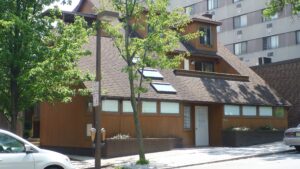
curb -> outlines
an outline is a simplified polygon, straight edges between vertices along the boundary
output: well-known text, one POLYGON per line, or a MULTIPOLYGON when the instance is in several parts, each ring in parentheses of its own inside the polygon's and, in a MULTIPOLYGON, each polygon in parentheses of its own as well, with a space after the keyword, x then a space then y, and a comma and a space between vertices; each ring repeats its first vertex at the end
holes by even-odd
POLYGON ((191 164, 189 165, 175 166, 164 168, 165 169, 169 169, 180 168, 196 166, 201 165, 211 164, 224 162, 231 161, 239 160, 244 159, 252 158, 257 157, 261 157, 277 154, 292 152, 295 152, 295 150, 284 150, 282 151, 277 151, 269 153, 265 153, 253 155, 246 156, 234 158, 227 159, 214 161, 199 163, 191 164))

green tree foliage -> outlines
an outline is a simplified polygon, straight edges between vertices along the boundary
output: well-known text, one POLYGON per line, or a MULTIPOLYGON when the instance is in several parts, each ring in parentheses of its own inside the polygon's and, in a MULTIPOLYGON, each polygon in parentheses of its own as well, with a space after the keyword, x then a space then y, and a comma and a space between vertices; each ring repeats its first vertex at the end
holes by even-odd
POLYGON ((114 0, 105 2, 111 2, 108 6, 120 14, 120 22, 112 25, 108 22, 104 22, 102 26, 109 35, 113 38, 115 46, 117 47, 122 58, 127 64, 123 70, 128 74, 131 96, 131 103, 134 113, 133 112, 136 135, 139 145, 139 162, 143 163, 147 161, 144 152, 143 139, 139 115, 138 108, 140 105, 140 95, 145 92, 147 92, 147 88, 142 86, 145 79, 138 73, 143 71, 145 67, 168 69, 178 67, 184 57, 188 55, 188 53, 179 53, 170 55, 179 45, 179 41, 186 41, 199 36, 199 32, 183 35, 186 27, 190 20, 188 16, 184 14, 183 9, 178 9, 168 13, 167 9, 169 2, 168 0, 147 0, 140 2, 137 0, 114 0), (145 36, 142 32, 147 32, 145 36), (134 60, 138 60, 135 64, 134 60))
POLYGON ((80 57, 89 53, 82 50, 82 45, 88 41, 88 36, 91 31, 87 27, 87 23, 81 18, 77 17, 73 24, 66 24, 58 18, 62 13, 57 9, 51 10, 48 15, 43 15, 43 8, 53 3, 58 0, 0 0, 0 58, 0 113, 4 113, 11 124, 11 130, 15 132, 18 114, 28 109, 37 103, 46 101, 48 102, 61 101, 66 102, 71 101, 71 97, 78 93, 76 86, 80 85, 82 81, 89 77, 80 72, 77 68, 77 62, 80 57))
POLYGON ((270 0, 270 1, 267 5, 269 6, 264 10, 263 14, 268 17, 270 17, 276 14, 276 12, 279 12, 283 10, 284 6, 290 4, 292 6, 292 10, 293 14, 298 14, 298 13, 300 10, 300 0, 270 0))

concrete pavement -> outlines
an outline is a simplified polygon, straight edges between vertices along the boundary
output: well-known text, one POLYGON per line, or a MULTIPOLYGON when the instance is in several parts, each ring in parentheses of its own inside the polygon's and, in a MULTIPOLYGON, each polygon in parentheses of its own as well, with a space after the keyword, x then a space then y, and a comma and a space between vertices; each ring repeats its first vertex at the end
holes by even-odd
MULTIPOLYGON (((267 155, 281 152, 290 151, 294 150, 294 149, 285 145, 281 142, 276 142, 274 143, 244 147, 233 148, 231 147, 211 147, 189 148, 176 149, 169 151, 153 153, 146 154, 146 158, 150 161, 150 164, 146 166, 136 166, 135 163, 138 159, 138 155, 106 159, 102 159, 101 164, 107 168, 114 168, 117 166, 124 166, 129 168, 146 169, 157 169, 178 168, 221 162, 241 159, 267 155)), ((92 168, 94 165, 94 159, 90 157, 74 156, 70 156, 71 159, 76 159, 72 162, 76 167, 80 169, 87 168, 92 168)))

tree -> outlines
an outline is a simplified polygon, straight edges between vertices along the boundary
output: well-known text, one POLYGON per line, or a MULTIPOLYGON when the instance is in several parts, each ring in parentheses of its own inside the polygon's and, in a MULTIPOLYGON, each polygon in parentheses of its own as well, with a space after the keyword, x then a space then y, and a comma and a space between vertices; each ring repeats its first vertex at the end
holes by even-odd
POLYGON ((1 81, 0 86, 0 113, 4 113, 10 123, 10 128, 14 133, 16 130, 16 125, 19 113, 28 109, 37 103, 46 101, 48 102, 61 101, 66 102, 70 101, 73 96, 81 91, 75 87, 88 77, 81 73, 77 68, 77 61, 82 56, 89 53, 82 50, 82 45, 88 41, 88 36, 91 31, 87 27, 87 23, 81 18, 77 17, 74 23, 70 24, 66 24, 57 17, 61 14, 58 9, 50 10, 50 15, 43 15, 43 8, 59 0, 0 0, 0 7, 0 77, 1 81))
POLYGON ((268 17, 270 17, 276 14, 276 12, 282 11, 285 5, 291 4, 290 5, 292 6, 292 10, 293 14, 298 14, 300 10, 300 0, 272 0, 267 4, 267 8, 264 10, 263 14, 268 17))
POLYGON ((133 115, 136 135, 139 147, 139 161, 136 163, 143 164, 148 163, 145 157, 142 131, 139 116, 139 108, 141 104, 141 94, 147 92, 147 88, 143 86, 144 79, 142 75, 145 67, 160 68, 164 69, 177 67, 188 53, 182 53, 170 55, 179 45, 180 41, 189 40, 199 35, 199 32, 184 35, 185 31, 185 28, 190 21, 189 17, 183 13, 183 9, 179 9, 169 12, 167 9, 169 2, 168 0, 146 0, 142 2, 135 0, 112 0, 110 6, 120 15, 119 24, 110 25, 108 21, 102 23, 104 30, 112 37, 114 44, 118 50, 122 59, 126 62, 126 67, 122 68, 128 75, 128 80, 130 87, 130 99, 133 110, 133 115), (146 32, 145 36, 140 32, 146 32))

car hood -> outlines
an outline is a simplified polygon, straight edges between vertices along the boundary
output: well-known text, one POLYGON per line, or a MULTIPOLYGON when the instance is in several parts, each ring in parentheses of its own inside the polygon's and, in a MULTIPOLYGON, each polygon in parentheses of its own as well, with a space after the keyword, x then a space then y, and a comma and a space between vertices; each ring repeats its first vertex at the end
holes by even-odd
POLYGON ((290 128, 285 131, 286 132, 300 132, 300 128, 298 127, 296 128, 290 128))

